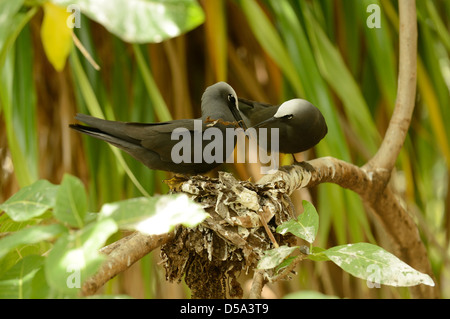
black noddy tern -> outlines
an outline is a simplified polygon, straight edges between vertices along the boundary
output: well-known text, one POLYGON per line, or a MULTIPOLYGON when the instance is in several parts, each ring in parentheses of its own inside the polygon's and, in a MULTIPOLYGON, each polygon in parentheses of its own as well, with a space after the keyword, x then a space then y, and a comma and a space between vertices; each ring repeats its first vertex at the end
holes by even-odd
MULTIPOLYGON (((313 147, 317 144, 324 138, 328 131, 325 119, 319 109, 305 99, 295 99, 289 100, 277 107, 269 104, 239 98, 239 109, 244 120, 248 126, 255 128, 268 128, 267 141, 262 146, 266 145, 269 151, 271 146, 270 128, 279 128, 279 152, 289 154, 293 154, 305 151, 313 147)), ((260 145, 264 141, 257 141, 260 145)))
MULTIPOLYGON (((196 134, 195 129, 194 119, 185 119, 156 123, 142 123, 111 121, 105 120, 82 114, 78 114, 75 118, 89 126, 74 124, 69 125, 72 129, 109 143, 128 153, 151 169, 160 170, 189 175, 205 173, 222 164, 228 156, 225 147, 225 139, 223 139, 223 161, 209 163, 203 160, 199 162, 192 161, 177 163, 172 159, 172 149, 180 140, 172 140, 172 132, 178 128, 184 128, 190 135, 190 149, 192 158, 198 149, 194 149, 194 139, 196 134)), ((238 109, 238 98, 233 88, 225 82, 219 82, 206 88, 201 101, 202 117, 196 120, 201 120, 201 134, 208 128, 212 126, 216 127, 225 135, 225 129, 229 127, 236 127, 236 122, 243 130, 247 129, 238 109)), ((207 143, 201 139, 201 152, 207 143)))

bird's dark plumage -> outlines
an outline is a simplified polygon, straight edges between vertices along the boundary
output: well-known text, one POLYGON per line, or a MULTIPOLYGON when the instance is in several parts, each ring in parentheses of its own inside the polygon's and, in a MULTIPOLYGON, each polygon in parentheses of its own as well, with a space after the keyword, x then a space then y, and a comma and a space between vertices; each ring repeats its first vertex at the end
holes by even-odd
MULTIPOLYGON (((158 123, 134 123, 105 120, 82 114, 77 114, 76 119, 88 125, 71 124, 71 128, 85 134, 107 142, 125 151, 150 168, 184 174, 198 174, 207 172, 224 162, 228 155, 224 146, 223 153, 224 157, 222 162, 207 163, 203 160, 200 164, 193 161, 194 151, 194 119, 176 120, 158 123), (189 131, 191 139, 191 151, 192 159, 190 163, 175 163, 172 159, 172 149, 180 140, 172 139, 172 132, 178 128, 184 128, 189 131)), ((202 97, 202 112, 201 123, 202 131, 208 127, 207 119, 221 120, 213 126, 224 132, 227 127, 235 127, 234 123, 238 123, 245 128, 237 107, 237 95, 231 86, 224 82, 219 82, 206 89, 202 97)), ((201 140, 202 148, 210 142, 201 140)))
POLYGON ((279 106, 272 105, 239 98, 239 109, 244 120, 249 127, 260 128, 268 128, 268 134, 267 140, 260 138, 260 134, 258 134, 258 143, 262 146, 267 145, 266 149, 271 150, 271 141, 270 134, 271 128, 278 128, 279 132, 279 152, 292 154, 302 152, 311 148, 320 142, 326 136, 328 129, 325 120, 319 109, 306 100, 300 99, 293 99, 285 102, 279 106))

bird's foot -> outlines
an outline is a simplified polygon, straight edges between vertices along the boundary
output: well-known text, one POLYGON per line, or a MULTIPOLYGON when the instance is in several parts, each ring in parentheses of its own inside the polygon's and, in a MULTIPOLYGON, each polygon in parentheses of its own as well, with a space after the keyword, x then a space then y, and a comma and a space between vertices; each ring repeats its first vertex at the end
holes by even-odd
POLYGON ((295 155, 296 154, 291 154, 293 158, 293 161, 292 165, 298 165, 302 162, 297 161, 295 155))

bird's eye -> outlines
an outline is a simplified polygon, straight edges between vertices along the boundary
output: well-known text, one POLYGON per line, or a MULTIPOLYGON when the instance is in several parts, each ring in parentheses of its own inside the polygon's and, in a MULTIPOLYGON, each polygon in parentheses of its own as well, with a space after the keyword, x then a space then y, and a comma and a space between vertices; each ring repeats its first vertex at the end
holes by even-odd
POLYGON ((290 115, 286 115, 285 118, 289 120, 290 120, 294 117, 293 116, 291 113, 290 115))
POLYGON ((228 100, 235 105, 236 104, 236 100, 234 96, 232 95, 234 94, 229 94, 228 96, 228 100))

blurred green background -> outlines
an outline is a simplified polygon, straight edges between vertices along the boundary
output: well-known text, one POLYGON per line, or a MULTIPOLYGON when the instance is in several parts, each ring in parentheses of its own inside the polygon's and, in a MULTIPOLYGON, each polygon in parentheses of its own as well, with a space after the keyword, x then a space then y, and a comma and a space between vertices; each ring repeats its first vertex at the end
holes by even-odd
MULTIPOLYGON (((240 97, 276 104, 294 97, 307 98, 323 112, 329 128, 328 135, 318 146, 297 157, 303 160, 323 156, 332 156, 361 166, 377 151, 395 105, 398 61, 398 9, 396 1, 384 0, 268 0, 160 1, 165 11, 139 15, 121 1, 109 1, 108 21, 104 22, 96 11, 82 10, 79 27, 74 29, 76 36, 101 69, 97 71, 74 44, 62 72, 56 71, 44 49, 42 28, 44 16, 42 1, 23 1, 1 0, 0 5, 0 68, 0 204, 21 188, 41 178, 59 184, 65 172, 80 177, 87 187, 93 212, 104 203, 149 194, 167 193, 168 189, 161 181, 170 177, 169 173, 150 170, 124 153, 113 151, 106 143, 72 132, 68 127, 77 112, 124 121, 152 122, 200 116, 200 99, 205 87, 219 81, 227 81, 240 97), (370 4, 379 5, 380 28, 369 28, 367 21, 376 18, 367 9, 370 4), (133 35, 120 28, 121 24, 132 23, 133 35), (176 35, 171 21, 175 21, 182 35, 176 35)), ((417 103, 406 143, 398 159, 391 183, 416 221, 426 247, 442 297, 450 298, 449 275, 450 190, 449 186, 450 150, 449 140, 450 103, 450 2, 443 0, 418 0, 417 4, 419 40, 418 80, 417 103)), ((325 247, 363 241, 383 245, 383 231, 371 217, 357 195, 335 185, 323 184, 313 189, 298 191, 292 198, 298 210, 302 199, 312 200, 321 216, 317 246, 325 247)), ((346 274, 333 264, 304 261, 291 281, 269 286, 264 296, 280 298, 291 292, 311 290, 346 298, 401 298, 410 296, 407 289, 386 287, 369 289, 366 282, 346 274)), ((104 293, 123 293, 140 298, 178 298, 189 296, 184 284, 168 284, 159 262, 159 253, 155 251, 105 286, 104 293)), ((260 177, 258 164, 226 164, 219 169, 234 172, 236 177, 256 181, 260 177)), ((240 282, 248 282, 252 276, 242 274, 240 282)), ((291 156, 284 156, 281 163, 291 164, 291 156)), ((51 1, 64 6, 70 2, 51 1)))

